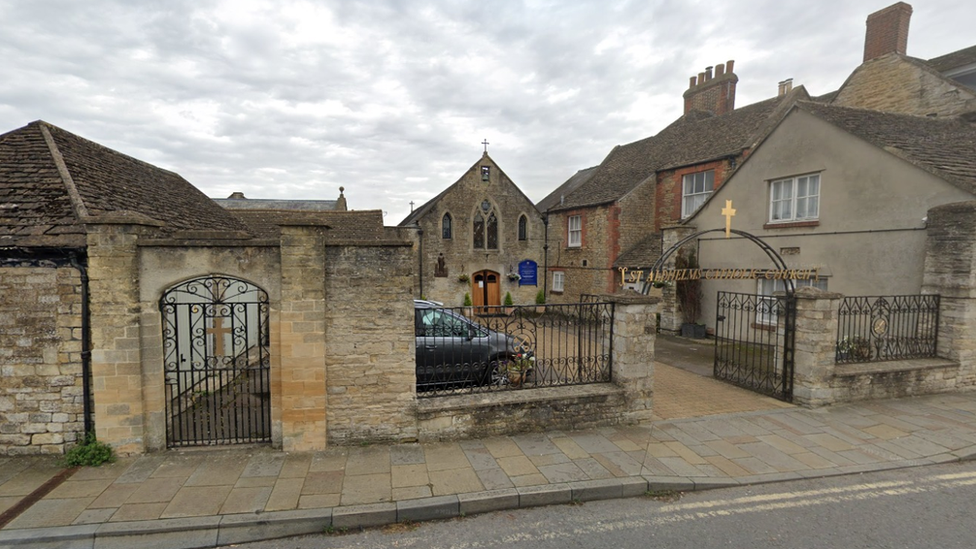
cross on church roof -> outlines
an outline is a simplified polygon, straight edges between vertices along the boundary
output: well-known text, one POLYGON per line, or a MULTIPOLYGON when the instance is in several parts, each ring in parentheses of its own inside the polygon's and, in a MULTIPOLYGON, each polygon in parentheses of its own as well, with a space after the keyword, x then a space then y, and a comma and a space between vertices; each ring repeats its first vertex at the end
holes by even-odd
POLYGON ((487 153, 487 147, 489 144, 490 143, 486 140, 488 139, 484 139, 482 143, 484 146, 484 152, 487 153))

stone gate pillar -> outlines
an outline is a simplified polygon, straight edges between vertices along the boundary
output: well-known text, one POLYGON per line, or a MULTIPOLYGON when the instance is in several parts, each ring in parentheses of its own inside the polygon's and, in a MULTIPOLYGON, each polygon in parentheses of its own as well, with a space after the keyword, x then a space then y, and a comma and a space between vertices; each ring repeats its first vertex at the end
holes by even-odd
POLYGON ((811 287, 803 287, 796 290, 796 317, 795 330, 793 403, 806 406, 820 406, 833 403, 836 399, 831 383, 834 377, 835 363, 836 339, 838 327, 838 310, 842 298, 841 294, 827 292, 811 287))
POLYGON ((325 324, 325 226, 282 226, 281 231, 281 297, 277 315, 272 311, 272 333, 278 333, 278 345, 271 344, 272 364, 272 386, 280 390, 272 392, 272 422, 281 424, 282 448, 286 451, 322 450, 326 445, 326 405, 325 324))
POLYGON ((976 327, 976 201, 971 201, 940 206, 928 211, 926 251, 923 276, 922 294, 940 294, 940 323, 938 327, 937 349, 939 356, 960 363, 960 369, 957 381, 957 387, 976 385, 976 327))
POLYGON ((614 303, 612 377, 613 383, 623 388, 626 402, 625 419, 630 423, 650 421, 652 410, 656 315, 659 298, 635 294, 615 294, 606 296, 606 300, 614 303))

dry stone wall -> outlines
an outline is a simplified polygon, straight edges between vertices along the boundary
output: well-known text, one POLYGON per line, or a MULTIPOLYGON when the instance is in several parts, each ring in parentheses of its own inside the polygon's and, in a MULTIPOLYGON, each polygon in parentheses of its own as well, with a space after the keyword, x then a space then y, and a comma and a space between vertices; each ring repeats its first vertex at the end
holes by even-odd
POLYGON ((0 455, 36 454, 60 454, 83 435, 83 389, 81 351, 81 303, 79 270, 71 267, 0 267, 0 455))

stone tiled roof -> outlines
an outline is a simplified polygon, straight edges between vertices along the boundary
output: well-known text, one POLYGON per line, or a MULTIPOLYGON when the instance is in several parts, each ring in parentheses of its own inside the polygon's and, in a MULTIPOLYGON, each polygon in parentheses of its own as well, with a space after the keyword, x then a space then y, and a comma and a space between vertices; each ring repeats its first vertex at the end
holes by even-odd
POLYGON ((624 267, 648 267, 654 264, 663 252, 661 237, 660 233, 653 233, 644 238, 634 246, 620 255, 614 263, 613 268, 624 267))
POLYGON ((552 207, 557 205, 567 196, 584 183, 588 181, 598 170, 599 166, 595 166, 587 169, 580 170, 538 203, 536 205, 537 209, 543 213, 552 207))
MULTIPOLYGON (((505 178, 511 181, 498 164, 485 152, 479 161, 473 164, 459 179, 422 205, 414 210, 396 226, 401 227, 407 227, 415 224, 433 208, 448 192, 462 181, 467 174, 481 165, 483 159, 487 158, 497 169, 500 177, 505 178)), ((512 182, 513 187, 525 200, 531 204, 531 201, 524 194, 519 187, 512 182)))
POLYGON ((938 118, 886 113, 862 109, 834 106, 810 102, 799 102, 796 107, 896 155, 968 192, 976 193, 976 123, 960 117, 938 118))
POLYGON ((939 72, 945 72, 960 67, 972 64, 976 64, 976 45, 930 59, 926 63, 939 72))
POLYGON ((37 121, 0 136, 0 239, 0 245, 51 246, 84 246, 85 223, 98 222, 99 217, 124 217, 158 226, 162 235, 183 231, 230 232, 245 235, 246 227, 179 175, 128 156, 41 121, 37 121))
POLYGON ((720 116, 698 111, 692 111, 684 115, 656 135, 630 144, 615 147, 592 175, 575 190, 567 195, 562 203, 551 207, 552 211, 571 209, 615 202, 658 171, 710 161, 737 154, 754 144, 774 126, 779 117, 794 100, 810 98, 804 88, 800 85, 788 94, 746 106, 720 116))
POLYGON ((396 233, 383 226, 382 210, 320 211, 271 210, 251 210, 236 210, 231 212, 246 224, 257 237, 262 238, 279 239, 281 225, 318 225, 328 227, 327 240, 331 242, 377 242, 392 239, 396 233))

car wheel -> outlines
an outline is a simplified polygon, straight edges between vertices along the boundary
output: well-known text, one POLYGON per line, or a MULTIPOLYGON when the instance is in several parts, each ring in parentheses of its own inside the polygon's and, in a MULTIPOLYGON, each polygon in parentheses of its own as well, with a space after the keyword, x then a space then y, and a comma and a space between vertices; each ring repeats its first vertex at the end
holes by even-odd
POLYGON ((489 364, 487 377, 489 385, 499 387, 504 386, 508 384, 508 377, 500 372, 500 363, 496 360, 494 360, 489 364))

